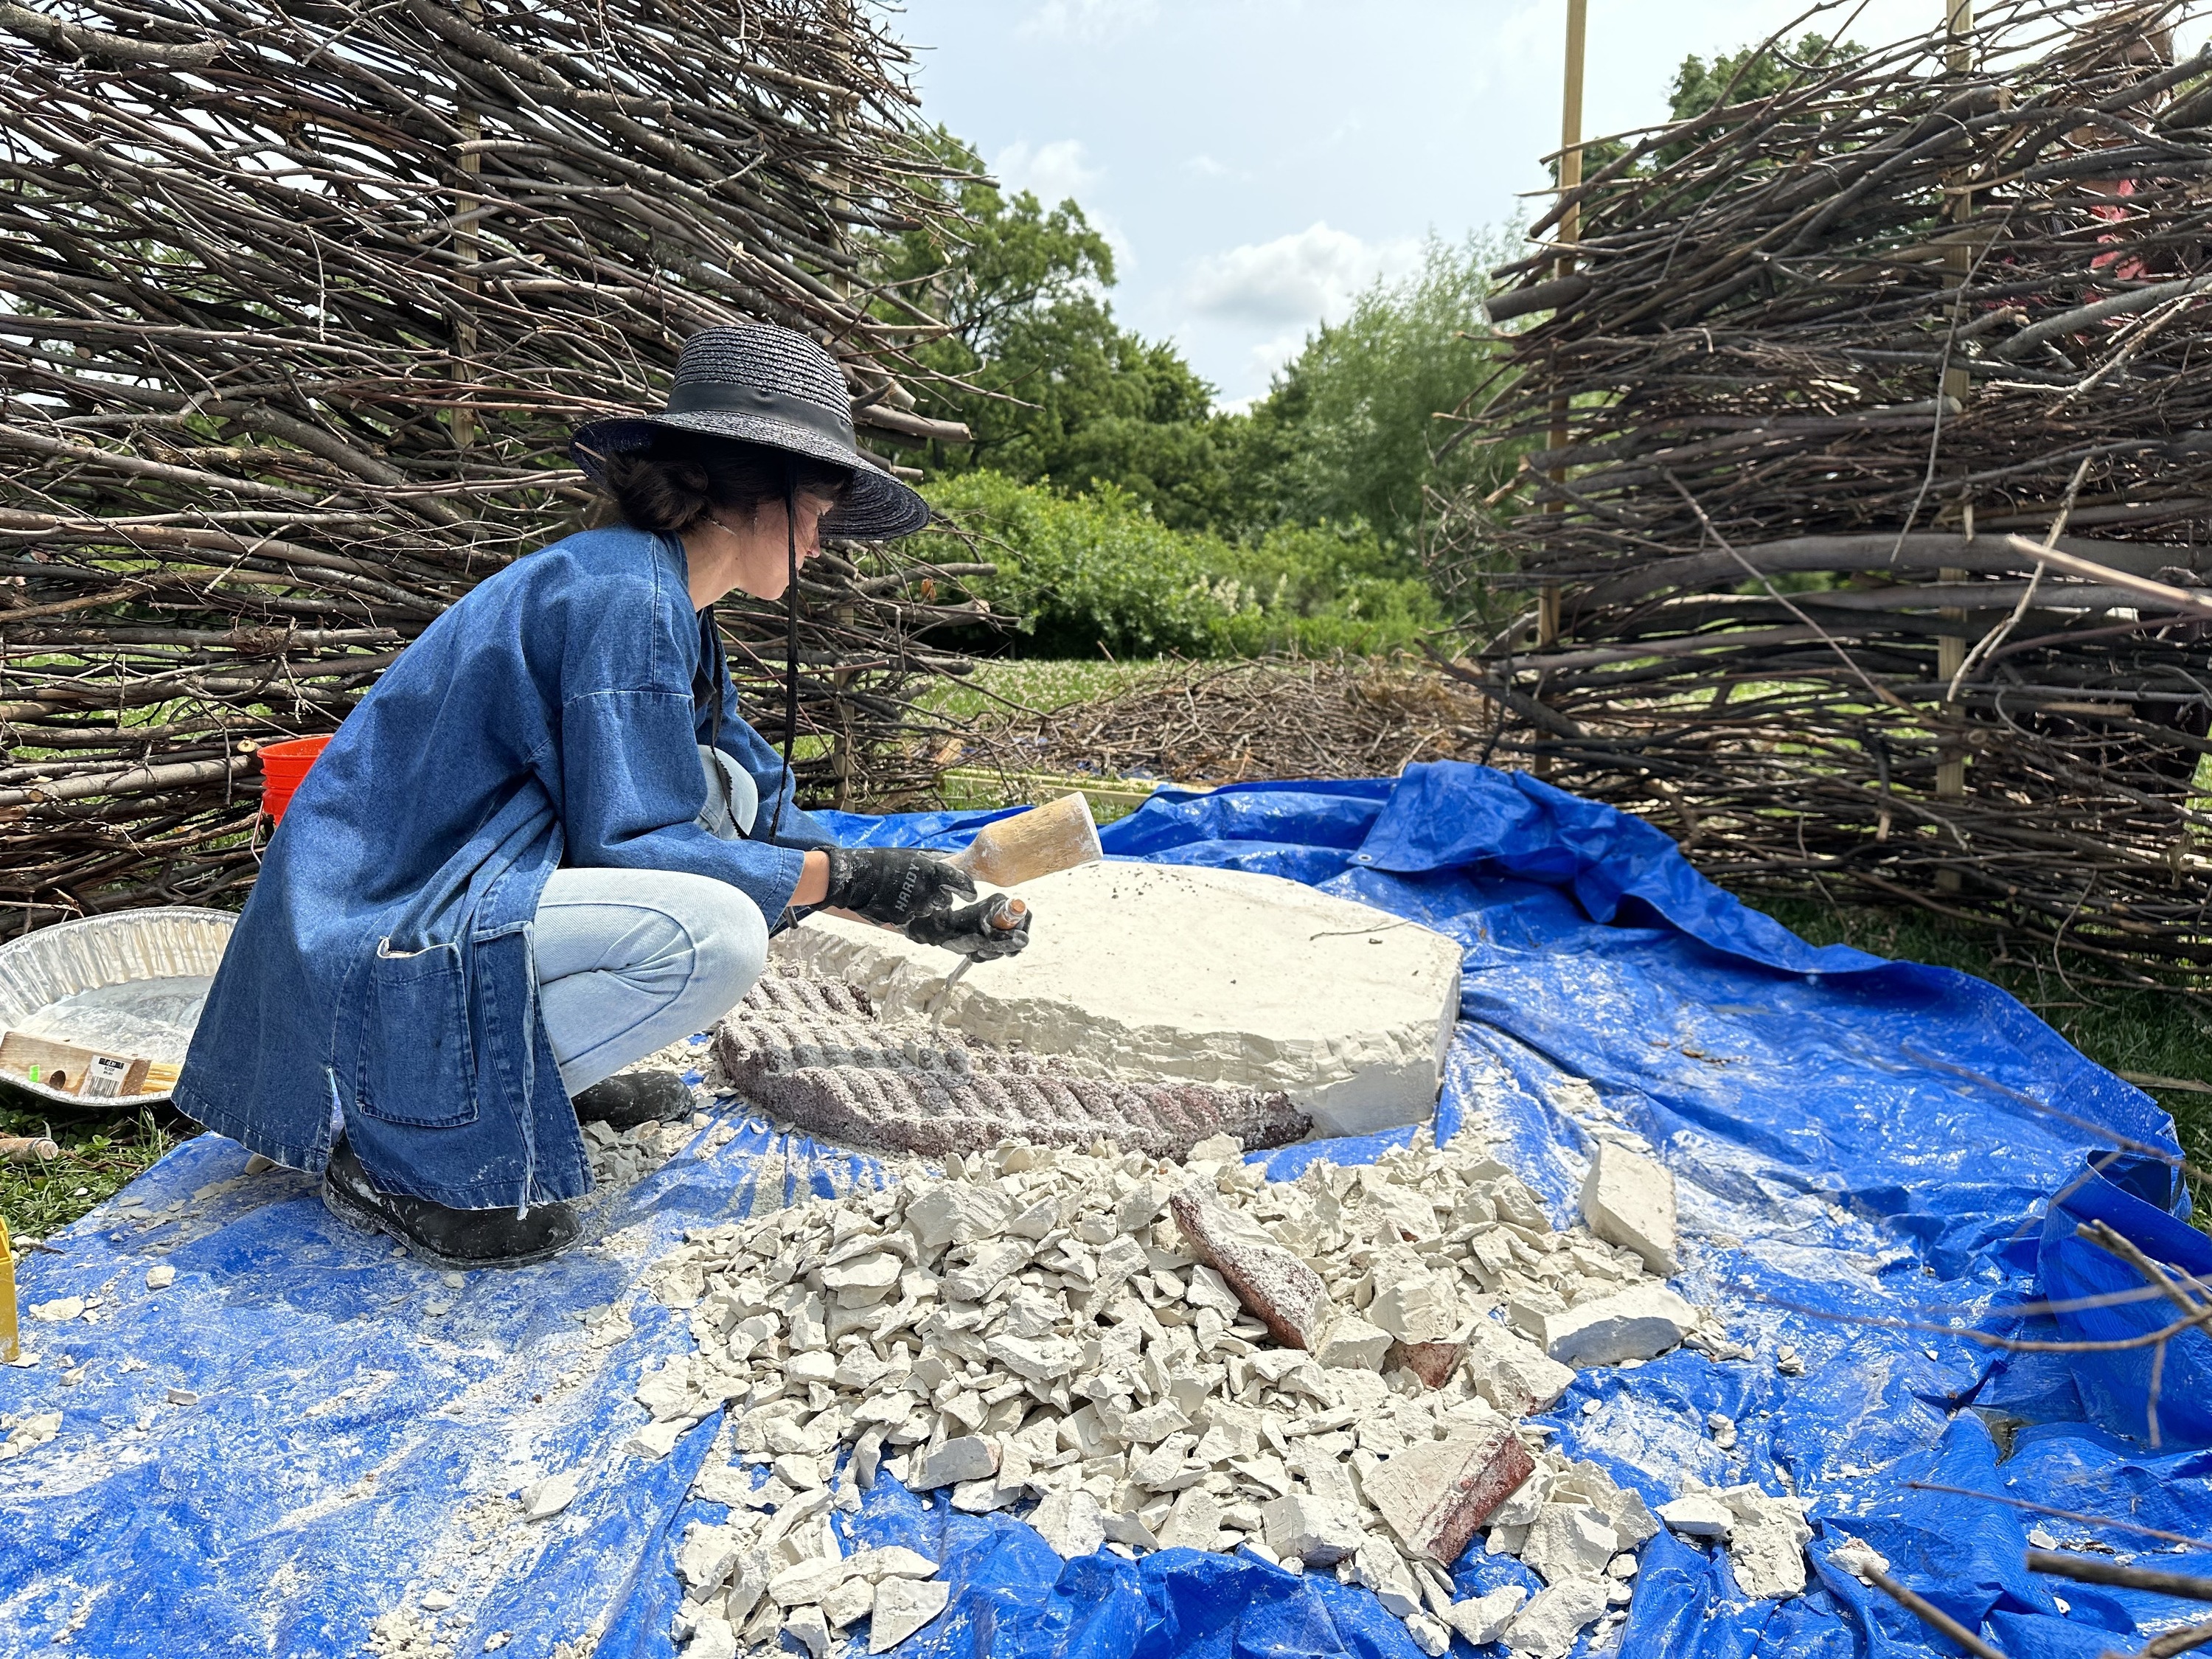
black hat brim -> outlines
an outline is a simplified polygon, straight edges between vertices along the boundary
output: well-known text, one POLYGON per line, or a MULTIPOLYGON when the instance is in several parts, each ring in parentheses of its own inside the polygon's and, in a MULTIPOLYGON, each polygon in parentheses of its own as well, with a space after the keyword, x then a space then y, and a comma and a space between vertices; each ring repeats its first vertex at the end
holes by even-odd
POLYGON ((854 540, 884 540, 913 534, 927 526, 932 514, 927 502, 915 489, 884 471, 877 463, 826 434, 771 416, 733 410, 709 410, 612 418, 588 423, 576 430, 569 447, 572 457, 591 478, 601 478, 605 457, 647 447, 656 428, 696 433, 784 450, 852 470, 852 483, 845 500, 822 520, 821 532, 826 537, 854 540))

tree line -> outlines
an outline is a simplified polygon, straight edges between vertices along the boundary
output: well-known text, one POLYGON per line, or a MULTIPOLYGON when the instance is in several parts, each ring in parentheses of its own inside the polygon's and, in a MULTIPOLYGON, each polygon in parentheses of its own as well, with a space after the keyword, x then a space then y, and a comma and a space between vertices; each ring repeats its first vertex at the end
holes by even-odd
MULTIPOLYGON (((1455 243, 1431 238, 1412 274, 1370 286, 1340 323, 1320 322, 1250 409, 1229 411, 1171 342, 1146 339, 1115 319, 1113 249, 1073 198, 1054 204, 991 183, 975 151, 941 127, 933 137, 961 223, 957 234, 917 229, 874 248, 877 280, 950 325, 916 356, 967 391, 929 388, 921 412, 966 423, 972 445, 921 445, 900 458, 923 469, 932 503, 986 543, 1001 573, 975 592, 1021 623, 1011 637, 978 628, 963 646, 1040 656, 1375 653, 1403 647, 1455 621, 1453 590, 1470 550, 1439 538, 1446 510, 1491 498, 1522 465, 1518 449, 1468 442, 1458 420, 1500 389, 1493 332, 1481 318, 1487 270, 1513 255, 1513 234, 1480 232, 1455 243)), ((1775 91, 1808 64, 1858 50, 1808 35, 1796 47, 1685 58, 1669 89, 1674 119, 1775 91)), ((1618 155, 1593 144, 1586 171, 1618 155)))

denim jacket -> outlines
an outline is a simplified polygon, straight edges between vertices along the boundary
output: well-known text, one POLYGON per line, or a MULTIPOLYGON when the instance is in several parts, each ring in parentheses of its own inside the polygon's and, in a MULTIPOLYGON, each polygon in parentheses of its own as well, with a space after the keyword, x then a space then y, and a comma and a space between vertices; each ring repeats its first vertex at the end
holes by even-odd
POLYGON ((174 1094, 179 1110, 282 1164, 317 1171, 329 1158, 334 1115, 380 1186, 456 1208, 518 1206, 580 1194, 591 1185, 580 1136, 538 1013, 532 951, 532 921, 546 877, 561 866, 689 871, 732 883, 774 924, 793 897, 806 848, 836 844, 819 823, 785 801, 777 842, 719 839, 696 823, 707 796, 698 745, 715 740, 757 783, 763 834, 787 785, 776 752, 740 719, 726 670, 717 660, 725 720, 698 694, 702 633, 686 591, 684 552, 674 538, 614 528, 576 534, 520 560, 468 592, 423 632, 351 713, 293 797, 221 964, 174 1094))

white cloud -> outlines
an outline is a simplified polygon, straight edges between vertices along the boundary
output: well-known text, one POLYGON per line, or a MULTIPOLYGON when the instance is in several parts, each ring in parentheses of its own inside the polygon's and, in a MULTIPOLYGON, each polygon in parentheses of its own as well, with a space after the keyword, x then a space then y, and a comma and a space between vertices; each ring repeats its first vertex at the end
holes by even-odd
POLYGON ((1000 149, 990 162, 990 171, 1009 192, 1030 190, 1049 208, 1071 197, 1079 199, 1083 191, 1103 177, 1103 170, 1090 166, 1083 142, 1073 138, 1055 140, 1034 148, 1027 140, 1019 140, 1000 149))
POLYGON ((1183 164, 1185 170, 1200 178, 1215 179, 1242 176, 1209 154, 1199 153, 1188 157, 1183 164))
POLYGON ((1018 36, 1096 45, 1121 38, 1153 22, 1159 13, 1157 0, 1042 0, 1015 30, 1018 36))
MULTIPOLYGON (((1263 386, 1271 383, 1275 374, 1299 356, 1312 331, 1312 324, 1285 331, 1249 347, 1245 354, 1248 370, 1252 381, 1263 386)), ((1244 400, 1247 409, 1256 398, 1244 400)))
POLYGON ((1295 325, 1300 331, 1317 323, 1341 319, 1355 297, 1377 278, 1401 276, 1419 264, 1419 242, 1408 237, 1371 245, 1318 221, 1306 230, 1259 244, 1249 244, 1199 260, 1190 284, 1189 303, 1201 313, 1277 328, 1295 325))
POLYGON ((1001 149, 992 159, 989 171, 1007 191, 1032 191, 1048 210, 1072 198, 1079 201, 1091 226, 1105 239, 1114 255, 1117 279, 1136 268, 1135 251, 1115 218, 1082 198, 1091 187, 1105 179, 1105 170, 1091 166, 1085 147, 1079 140, 1061 138, 1036 147, 1022 139, 1001 149))

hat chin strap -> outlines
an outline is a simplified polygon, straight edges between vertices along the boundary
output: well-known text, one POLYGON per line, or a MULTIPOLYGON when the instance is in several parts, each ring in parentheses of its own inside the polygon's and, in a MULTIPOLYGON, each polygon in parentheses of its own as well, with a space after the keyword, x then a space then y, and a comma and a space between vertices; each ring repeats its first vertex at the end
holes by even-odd
MULTIPOLYGON (((783 499, 787 521, 787 587, 785 591, 787 660, 785 680, 785 731, 781 751, 782 777, 765 839, 774 842, 786 804, 796 794, 793 757, 798 720, 799 629, 799 557, 796 548, 796 499, 795 467, 785 466, 783 499)), ((734 538, 739 533, 716 513, 708 513, 709 520, 734 538)), ((719 739, 721 700, 719 674, 715 689, 715 738, 719 739)), ((704 614, 712 628, 713 608, 710 604, 704 614)))
POLYGON ((785 731, 782 751, 782 777, 766 839, 774 843, 786 803, 795 795, 795 778, 793 769, 793 756, 798 718, 799 630, 799 559, 796 550, 795 504, 795 466, 787 464, 784 471, 784 499, 787 523, 787 582, 785 596, 786 607, 787 664, 785 690, 785 731))

